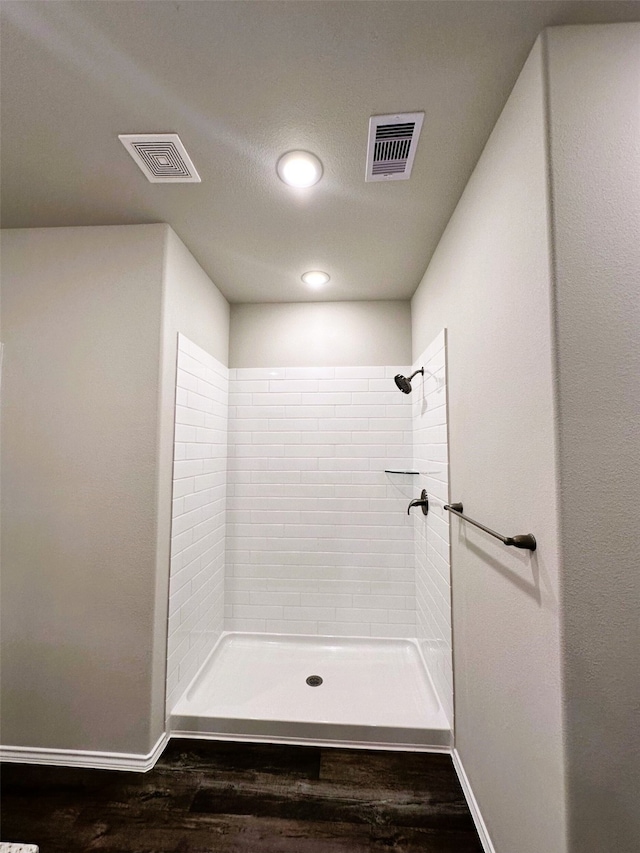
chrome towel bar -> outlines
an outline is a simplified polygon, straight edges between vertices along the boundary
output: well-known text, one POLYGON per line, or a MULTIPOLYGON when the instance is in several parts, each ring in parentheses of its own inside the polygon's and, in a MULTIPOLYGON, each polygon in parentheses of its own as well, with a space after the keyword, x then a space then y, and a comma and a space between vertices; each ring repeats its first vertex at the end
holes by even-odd
POLYGON ((506 546, 513 546, 517 548, 535 551, 537 546, 535 537, 531 534, 524 534, 511 537, 505 537, 482 524, 474 520, 463 514, 463 503, 454 503, 449 505, 445 505, 444 509, 470 523, 503 542, 506 546))

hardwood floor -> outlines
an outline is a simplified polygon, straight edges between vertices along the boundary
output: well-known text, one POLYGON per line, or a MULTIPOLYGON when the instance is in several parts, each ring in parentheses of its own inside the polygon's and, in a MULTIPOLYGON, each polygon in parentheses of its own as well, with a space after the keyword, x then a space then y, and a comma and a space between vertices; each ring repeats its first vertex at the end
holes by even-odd
POLYGON ((39 844, 41 853, 242 853, 473 853, 483 853, 449 755, 389 752, 182 740, 172 740, 154 769, 147 774, 11 764, 2 766, 1 839, 39 844))

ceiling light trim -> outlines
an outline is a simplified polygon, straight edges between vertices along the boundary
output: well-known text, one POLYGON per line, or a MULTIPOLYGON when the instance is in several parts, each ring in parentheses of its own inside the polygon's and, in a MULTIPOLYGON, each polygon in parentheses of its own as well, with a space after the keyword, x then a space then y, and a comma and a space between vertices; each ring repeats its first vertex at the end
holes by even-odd
POLYGON ((311 152, 303 150, 294 150, 284 153, 278 160, 276 166, 277 174, 284 183, 295 188, 307 188, 313 186, 319 182, 323 175, 323 164, 319 158, 311 152))
POLYGON ((328 283, 331 279, 330 275, 324 271, 320 270, 309 270, 301 275, 301 279, 304 283, 313 288, 318 288, 323 286, 328 283))

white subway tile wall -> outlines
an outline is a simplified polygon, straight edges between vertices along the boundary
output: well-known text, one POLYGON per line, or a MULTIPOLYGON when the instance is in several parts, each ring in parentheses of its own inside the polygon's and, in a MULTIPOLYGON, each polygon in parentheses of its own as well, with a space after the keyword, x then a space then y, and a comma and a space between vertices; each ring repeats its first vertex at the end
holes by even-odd
POLYGON ((415 568, 417 616, 417 636, 449 723, 453 724, 453 696, 449 514, 442 508, 449 499, 446 364, 446 337, 444 329, 418 359, 413 367, 412 371, 424 366, 424 377, 417 376, 412 384, 414 389, 412 393, 414 454, 413 464, 420 474, 416 490, 426 489, 431 499, 427 518, 420 513, 414 514, 415 568))
POLYGON ((225 601, 225 629, 263 632, 391 637, 416 637, 416 624, 413 535, 407 508, 417 477, 384 473, 386 468, 405 470, 412 465, 412 400, 397 389, 392 376, 409 368, 399 367, 236 369, 230 371, 227 515, 227 563, 225 601))
POLYGON ((170 580, 167 664, 167 715, 212 649, 224 627, 225 525, 226 519, 228 395, 228 368, 180 334, 178 342, 170 580))

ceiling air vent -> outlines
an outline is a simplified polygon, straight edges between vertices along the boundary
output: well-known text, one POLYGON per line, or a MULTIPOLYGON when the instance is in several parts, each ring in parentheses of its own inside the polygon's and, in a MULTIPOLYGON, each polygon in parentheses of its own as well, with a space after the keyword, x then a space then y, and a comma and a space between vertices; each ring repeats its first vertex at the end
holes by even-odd
POLYGON ((370 118, 366 173, 365 180, 369 182, 387 180, 405 180, 410 177, 418 141, 424 117, 424 112, 375 116, 370 118))
POLYGON ((201 179, 177 134, 167 133, 165 134, 129 134, 119 135, 120 140, 150 182, 156 183, 167 182, 176 183, 201 182, 201 179))

